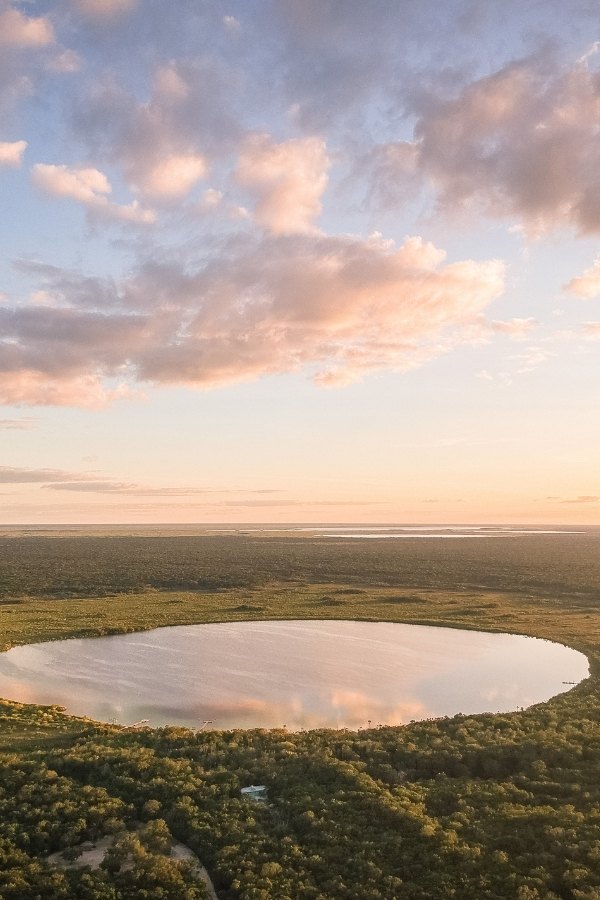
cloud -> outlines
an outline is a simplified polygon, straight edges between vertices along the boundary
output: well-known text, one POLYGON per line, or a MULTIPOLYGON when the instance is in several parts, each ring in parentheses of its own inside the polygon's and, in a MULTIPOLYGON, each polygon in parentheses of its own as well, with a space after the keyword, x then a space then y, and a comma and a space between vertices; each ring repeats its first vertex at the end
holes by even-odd
MULTIPOLYGON (((556 354, 542 347, 533 345, 524 349, 522 353, 509 355, 507 369, 494 372, 484 369, 477 373, 477 377, 481 380, 498 383, 505 386, 513 385, 514 376, 528 375, 542 365, 553 358, 556 354)), ((513 336, 509 330, 508 335, 519 341, 526 335, 527 328, 524 333, 518 332, 513 336)))
POLYGON ((569 504, 591 504, 600 502, 600 496, 596 495, 581 495, 574 498, 562 500, 559 502, 569 504))
POLYGON ((521 339, 537 326, 536 318, 531 317, 526 318, 514 318, 508 321, 494 320, 490 323, 490 328, 495 331, 517 340, 521 339))
POLYGON ((223 200, 223 192, 213 188, 208 188, 203 193, 202 198, 199 204, 199 208, 203 211, 213 210, 220 206, 223 200))
POLYGON ((74 50, 68 49, 59 53, 48 62, 47 68, 50 72, 64 74, 79 72, 83 65, 83 61, 80 55, 74 50))
MULTIPOLYGON (((285 372, 304 371, 322 385, 346 384, 379 370, 405 371, 419 366, 469 339, 469 329, 487 306, 503 292, 504 268, 499 261, 445 263, 444 252, 418 237, 408 238, 400 248, 376 234, 366 241, 357 237, 313 234, 234 241, 196 271, 173 264, 149 262, 119 283, 75 275, 45 264, 21 264, 22 269, 40 277, 51 303, 11 309, 0 307, 0 373, 0 396, 4 402, 100 405, 127 392, 127 385, 143 383, 208 387, 285 372), (117 378, 121 387, 107 386, 117 378)), ((88 191, 88 181, 72 189, 88 191)))
POLYGON ((100 375, 76 375, 64 372, 59 375, 52 375, 37 369, 22 369, 3 372, 0 381, 0 404, 13 406, 63 406, 93 409, 101 409, 118 400, 139 398, 140 394, 122 382, 114 388, 107 385, 100 375))
POLYGON ((511 359, 516 360, 518 364, 518 368, 516 370, 516 374, 526 374, 532 371, 542 364, 553 358, 554 354, 538 346, 533 346, 528 348, 524 353, 512 356, 511 359))
POLYGON ((14 142, 0 142, 0 166, 19 167, 21 166, 23 154, 28 145, 27 141, 22 140, 14 142))
POLYGON ((15 484, 44 483, 64 481, 66 479, 77 479, 87 477, 62 470, 48 468, 36 469, 0 466, 0 483, 5 484, 15 484))
POLYGON ((314 230, 314 220, 321 212, 321 197, 327 184, 327 172, 330 165, 324 141, 316 137, 289 140, 277 144, 268 134, 249 136, 241 151, 236 172, 237 181, 252 193, 256 201, 255 217, 259 224, 275 234, 289 234, 314 230))
POLYGON ((600 340, 600 321, 585 322, 582 327, 585 337, 589 340, 600 340))
MULTIPOLYGON (((43 486, 48 490, 91 493, 111 494, 131 496, 168 497, 181 497, 199 495, 207 495, 229 493, 256 494, 275 494, 280 492, 276 490, 266 489, 235 491, 231 489, 220 489, 185 487, 152 487, 132 483, 113 481, 107 479, 97 480, 63 481, 54 481, 43 486)), ((234 501, 238 503, 244 503, 244 501, 234 501)))
POLYGON ((36 423, 36 419, 29 417, 24 417, 17 419, 0 419, 0 430, 30 430, 34 428, 36 423))
POLYGON ((167 203, 183 199, 196 184, 206 176, 211 160, 231 151, 239 139, 241 127, 235 101, 231 94, 231 73, 213 60, 200 58, 193 62, 174 61, 155 68, 150 96, 142 101, 127 91, 110 76, 98 81, 88 92, 75 110, 74 121, 78 137, 88 145, 95 159, 103 159, 112 165, 119 166, 130 189, 142 196, 167 203))
POLYGON ((583 299, 590 299, 600 295, 600 257, 594 261, 592 265, 585 270, 582 275, 574 278, 564 286, 565 290, 583 299))
MULTIPOLYGON (((275 495, 281 493, 280 490, 267 488, 253 489, 224 489, 189 487, 172 487, 168 486, 154 487, 127 482, 115 481, 108 478, 84 472, 80 473, 50 468, 24 468, 5 466, 0 466, 0 484, 42 484, 42 489, 63 492, 92 493, 147 497, 182 497, 198 495, 232 494, 243 495, 234 501, 216 501, 211 499, 211 505, 280 505, 279 501, 270 499, 250 500, 244 499, 244 495, 275 495)), ((14 428, 28 427, 36 420, 23 418, 19 420, 0 420, 0 428, 4 427, 2 423, 8 423, 5 427, 14 428)), ((295 501, 283 501, 283 506, 290 502, 295 503, 295 501)))
POLYGON ((32 48, 43 47, 54 42, 54 34, 51 22, 47 17, 30 17, 11 6, 3 4, 4 8, 0 10, 0 46, 20 48, 32 48))
POLYGON ((130 493, 134 491, 135 485, 121 482, 113 482, 100 480, 80 481, 62 481, 45 484, 43 488, 60 491, 72 491, 88 493, 113 493, 117 494, 130 493))
POLYGON ((143 338, 147 323, 144 318, 133 315, 107 315, 97 312, 88 312, 44 306, 34 306, 30 308, 0 308, 0 403, 19 405, 37 405, 80 406, 100 408, 115 400, 135 395, 125 381, 128 355, 143 338))
POLYGON ((156 222, 156 215, 152 210, 144 209, 136 200, 127 206, 110 202, 106 195, 111 193, 112 188, 106 176, 96 168, 74 168, 63 165, 50 165, 38 163, 32 167, 32 182, 42 191, 53 196, 74 200, 84 205, 88 211, 112 220, 147 225, 156 222))
POLYGON ((55 196, 70 198, 82 203, 95 203, 102 199, 100 195, 110 193, 111 187, 105 175, 96 169, 92 168, 83 169, 73 169, 63 165, 55 165, 35 164, 32 170, 32 178, 37 187, 55 196))
POLYGON ((600 232, 600 145, 596 128, 600 113, 600 92, 598 74, 584 57, 569 67, 561 65, 547 52, 523 60, 512 62, 492 74, 473 81, 454 93, 444 85, 433 88, 415 87, 408 107, 416 117, 413 140, 383 146, 378 152, 383 161, 375 174, 374 190, 382 197, 398 195, 398 181, 417 174, 433 187, 440 207, 446 211, 469 207, 492 216, 516 218, 534 236, 554 228, 570 226, 583 235, 600 232))
POLYGON ((5 127, 16 105, 33 95, 45 76, 45 65, 50 54, 55 52, 53 27, 49 16, 29 16, 7 0, 0 0, 0 113, 5 127))
POLYGON ((149 168, 142 179, 138 179, 137 187, 145 194, 155 198, 181 199, 186 196, 194 185, 206 175, 206 164, 203 158, 197 154, 186 154, 184 155, 171 155, 158 161, 153 167, 149 168))
POLYGON ((71 0, 76 11, 86 18, 96 22, 107 22, 120 17, 133 11, 138 6, 138 0, 71 0))

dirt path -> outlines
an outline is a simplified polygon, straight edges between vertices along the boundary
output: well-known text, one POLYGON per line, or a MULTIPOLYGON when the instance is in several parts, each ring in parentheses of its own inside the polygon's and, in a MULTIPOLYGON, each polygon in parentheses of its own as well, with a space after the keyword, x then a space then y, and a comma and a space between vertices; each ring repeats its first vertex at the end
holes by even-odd
MULTIPOLYGON (((64 850, 51 854, 47 859, 48 863, 62 869, 73 868, 82 868, 88 866, 93 869, 98 868, 115 840, 115 836, 106 836, 94 842, 88 841, 76 847, 67 849, 82 852, 74 859, 64 858, 64 850)), ((218 900, 213 884, 206 870, 198 858, 187 845, 180 842, 174 841, 171 848, 170 858, 180 861, 187 861, 191 863, 198 877, 206 886, 210 900, 218 900)))

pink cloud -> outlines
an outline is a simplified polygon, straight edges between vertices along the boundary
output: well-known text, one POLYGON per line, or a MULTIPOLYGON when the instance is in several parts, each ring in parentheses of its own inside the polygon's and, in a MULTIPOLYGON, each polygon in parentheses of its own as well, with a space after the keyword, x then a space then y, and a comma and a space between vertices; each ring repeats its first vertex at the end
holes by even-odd
POLYGON ((421 365, 469 339, 469 328, 503 291, 504 269, 499 261, 444 263, 444 252, 414 236, 399 247, 377 235, 368 240, 346 236, 327 237, 319 234, 265 239, 227 251, 195 273, 150 263, 118 285, 37 264, 21 267, 39 279, 51 303, 13 310, 0 308, 0 328, 7 339, 0 354, 3 402, 99 406, 126 390, 105 387, 107 380, 207 387, 291 371, 304 371, 322 385, 346 384, 377 370, 405 371, 421 365))
POLYGON ((138 6, 138 0, 72 0, 74 8, 83 16, 91 20, 100 22, 113 20, 132 11, 138 6))
POLYGON ((54 33, 50 20, 45 17, 30 17, 9 5, 0 12, 0 44, 6 47, 29 48, 42 47, 54 42, 54 33))
POLYGON ((574 278, 565 285, 564 289, 570 293, 583 299, 590 299, 600 295, 600 258, 597 258, 592 265, 585 270, 582 275, 574 278))
POLYGON ((255 216, 259 224, 275 234, 289 234, 314 230, 314 221, 321 212, 321 197, 326 187, 329 162, 324 141, 315 137, 288 140, 278 144, 268 135, 255 135, 247 139, 240 154, 236 174, 238 182, 249 190, 256 200, 255 216))
POLYGON ((203 61, 192 63, 172 62, 157 68, 154 74, 150 96, 142 101, 126 91, 109 76, 95 85, 75 113, 76 127, 81 138, 88 144, 95 159, 104 159, 112 165, 118 165, 130 189, 143 197, 167 204, 182 200, 206 175, 212 160, 223 155, 223 143, 231 150, 233 133, 238 138, 240 126, 227 105, 224 72, 218 67, 203 61))
POLYGON ((84 205, 89 211, 110 219, 138 224, 153 224, 156 220, 156 214, 151 210, 143 208, 136 200, 127 205, 116 204, 108 200, 107 195, 111 193, 112 188, 105 174, 94 168, 74 168, 62 165, 35 164, 32 169, 32 182, 41 190, 50 195, 74 200, 84 205))
POLYGON ((144 193, 154 198, 181 199, 186 196, 195 184, 205 176, 207 169, 204 159, 198 154, 188 154, 167 156, 159 160, 145 172, 144 176, 138 180, 137 187, 144 193))
POLYGON ((68 49, 59 53, 47 63, 47 67, 50 72, 66 74, 78 72, 82 68, 83 62, 81 56, 73 50, 68 49))
POLYGON ((514 339, 521 339, 537 326, 537 322, 534 318, 531 317, 527 318, 515 318, 506 321, 498 320, 493 320, 490 325, 491 329, 514 339))
POLYGON ((590 340, 600 340, 600 321, 594 321, 590 322, 583 323, 583 331, 585 336, 590 340))
POLYGON ((24 152, 28 145, 26 141, 22 140, 14 142, 0 142, 0 166, 20 167, 24 152))
POLYGON ((16 419, 0 419, 0 430, 16 430, 20 431, 25 430, 31 430, 36 426, 37 420, 30 417, 23 417, 16 419))
POLYGON ((0 404, 19 406, 63 406, 93 409, 102 409, 119 399, 130 399, 138 395, 123 383, 115 388, 107 387, 99 375, 76 375, 65 373, 53 376, 38 370, 17 370, 0 373, 0 404))

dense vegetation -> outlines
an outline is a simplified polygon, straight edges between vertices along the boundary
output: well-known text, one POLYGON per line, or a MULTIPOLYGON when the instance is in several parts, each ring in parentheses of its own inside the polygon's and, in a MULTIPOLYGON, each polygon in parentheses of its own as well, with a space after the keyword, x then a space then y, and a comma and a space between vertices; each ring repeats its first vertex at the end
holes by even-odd
POLYGON ((69 898, 202 898, 204 889, 186 868, 133 837, 141 823, 154 823, 148 835, 173 835, 195 851, 208 868, 221 898, 248 900, 316 898, 493 898, 589 900, 600 897, 600 614, 600 534, 454 542, 339 542, 308 539, 233 537, 204 538, 24 537, 8 538, 0 556, 4 599, 0 607, 3 645, 71 634, 97 634, 166 624, 246 618, 315 617, 401 620, 515 631, 560 640, 588 653, 593 674, 585 683, 543 705, 515 714, 465 716, 366 730, 192 732, 177 728, 129 732, 65 715, 58 709, 5 702, 0 705, 0 897, 10 900, 69 898), (128 869, 109 859, 100 870, 51 871, 43 861, 48 853, 114 832, 136 854, 128 869), (240 787, 251 782, 268 784, 269 804, 242 799, 240 787))
POLYGON ((482 589, 565 596, 596 597, 600 580, 600 530, 582 534, 509 536, 461 541, 443 540, 362 541, 289 535, 171 535, 157 531, 154 536, 111 534, 98 536, 91 532, 84 536, 58 532, 36 536, 0 534, 0 599, 22 596, 67 597, 100 596, 150 587, 162 590, 210 590, 234 587, 257 587, 276 581, 339 582, 371 586, 378 585, 425 588, 435 590, 482 589))

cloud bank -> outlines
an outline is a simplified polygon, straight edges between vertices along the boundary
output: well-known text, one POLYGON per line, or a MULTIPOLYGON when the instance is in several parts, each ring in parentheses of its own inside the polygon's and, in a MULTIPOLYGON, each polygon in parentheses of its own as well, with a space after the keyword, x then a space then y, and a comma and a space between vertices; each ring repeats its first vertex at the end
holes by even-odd
MULTIPOLYGON (((50 266, 30 266, 31 273, 41 279, 47 304, 16 308, 0 307, 0 398, 4 403, 101 405, 141 384, 210 387, 268 375, 302 371, 323 385, 346 384, 380 369, 403 371, 417 367, 469 339, 469 329, 488 305, 504 291, 504 267, 499 261, 446 263, 444 252, 415 236, 399 247, 377 235, 367 240, 354 237, 315 234, 273 237, 225 247, 218 256, 194 272, 165 264, 149 263, 121 282, 81 277, 50 266)), ((95 175, 88 180, 67 181, 68 189, 94 197, 105 184, 95 175)))

